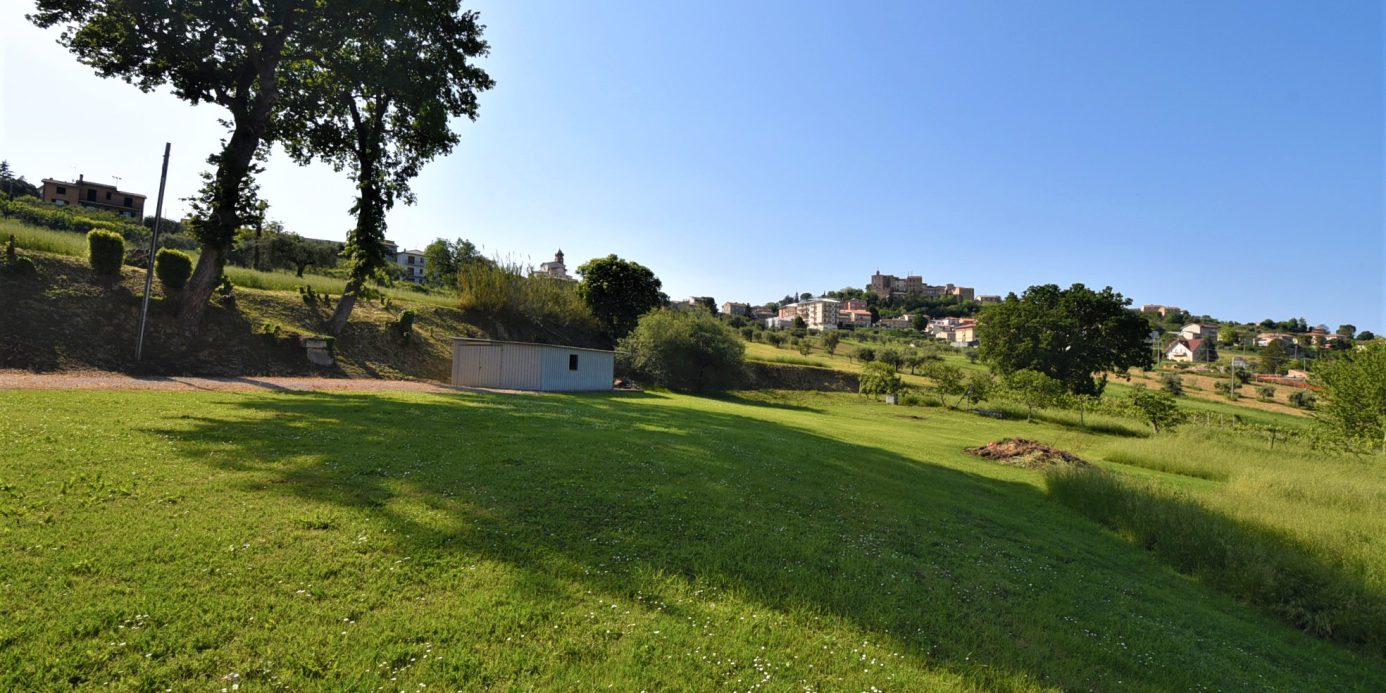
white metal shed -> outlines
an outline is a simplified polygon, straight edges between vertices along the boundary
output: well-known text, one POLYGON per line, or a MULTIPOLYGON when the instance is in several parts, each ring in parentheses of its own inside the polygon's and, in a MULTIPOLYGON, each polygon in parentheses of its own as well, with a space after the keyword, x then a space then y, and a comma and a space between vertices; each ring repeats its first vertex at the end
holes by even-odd
POLYGON ((452 385, 540 391, 599 391, 612 389, 614 370, 614 351, 544 344, 465 338, 453 338, 452 385))

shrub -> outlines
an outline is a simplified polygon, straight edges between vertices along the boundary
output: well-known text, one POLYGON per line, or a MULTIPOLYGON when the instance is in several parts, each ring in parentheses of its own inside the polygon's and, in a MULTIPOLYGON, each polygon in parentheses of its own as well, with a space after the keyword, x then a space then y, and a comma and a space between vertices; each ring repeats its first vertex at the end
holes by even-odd
POLYGON ((411 309, 407 309, 401 312, 394 325, 395 330, 405 342, 411 341, 413 332, 413 325, 415 318, 415 312, 411 309))
POLYGON ((184 252, 167 248, 160 248, 155 257, 155 272, 161 283, 166 289, 177 290, 185 287, 191 275, 193 269, 191 256, 184 252))
POLYGON ((869 363, 875 361, 876 357, 876 351, 870 347, 861 347, 857 349, 856 356, 861 360, 869 363))
POLYGON ((667 309, 659 309, 642 315, 633 331, 618 343, 618 356, 629 371, 653 384, 680 391, 707 392, 729 389, 740 384, 744 376, 744 345, 732 329, 706 311, 679 312, 667 309))
POLYGON ((7 241, 5 251, 5 262, 8 264, 12 264, 16 262, 17 258, 16 240, 14 235, 10 234, 7 241))
POLYGON ((1183 383, 1180 375, 1175 373, 1165 373, 1162 377, 1162 386, 1164 391, 1174 396, 1182 396, 1184 393, 1183 383))
POLYGON ((94 273, 100 276, 118 276, 123 262, 125 251, 123 237, 117 233, 106 229, 96 228, 87 233, 89 263, 94 273))
POLYGON ((811 353, 811 344, 806 340, 798 340, 797 348, 800 354, 806 356, 811 353))
POLYGON ((1310 410, 1315 408, 1316 399, 1313 393, 1307 390, 1297 390, 1289 395, 1289 400, 1292 405, 1303 409, 1310 410))
POLYGON ((1231 399, 1236 399, 1238 386, 1229 381, 1217 381, 1214 385, 1215 391, 1231 399))
POLYGON ((32 259, 26 256, 19 256, 12 262, 6 264, 4 270, 12 276, 21 277, 27 277, 37 275, 37 268, 32 259))
POLYGON ((1275 390, 1273 386, 1262 386, 1257 388, 1257 397, 1259 401, 1266 402, 1274 401, 1275 390))
POLYGON ((1153 433, 1157 434, 1163 430, 1172 430, 1185 419, 1184 413, 1179 409, 1172 395, 1166 392, 1149 390, 1142 386, 1138 386, 1131 391, 1131 403, 1151 425, 1153 433))
POLYGON ((896 393, 902 389, 903 384, 894 367, 882 362, 874 361, 869 363, 864 367, 860 376, 860 383, 859 390, 861 394, 873 396, 896 393))

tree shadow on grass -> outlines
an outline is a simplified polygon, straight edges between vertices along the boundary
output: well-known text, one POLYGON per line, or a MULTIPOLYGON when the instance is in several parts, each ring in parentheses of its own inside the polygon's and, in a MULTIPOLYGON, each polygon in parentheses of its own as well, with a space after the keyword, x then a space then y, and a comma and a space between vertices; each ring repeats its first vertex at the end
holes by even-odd
POLYGON ((944 669, 981 688, 1110 688, 1122 681, 1148 688, 1238 687, 1277 680, 1292 688, 1386 684, 1383 667, 1299 634, 1182 580, 1109 533, 1053 504, 1036 487, 959 471, 832 439, 779 420, 799 413, 742 399, 742 413, 708 412, 663 395, 516 396, 468 395, 407 398, 352 394, 249 395, 234 401, 245 416, 195 418, 186 426, 154 431, 222 470, 245 473, 240 483, 254 492, 279 493, 360 512, 391 525, 391 538, 418 560, 474 553, 521 568, 542 586, 563 579, 612 595, 631 596, 649 572, 739 595, 778 611, 829 614, 895 643, 912 666, 944 669), (420 504, 447 513, 447 522, 426 522, 408 508, 420 504), (1155 656, 1137 657, 1126 642, 1145 641, 1155 656), (230 451, 212 458, 195 453, 206 445, 230 451), (317 429, 327 436, 285 435, 317 429))

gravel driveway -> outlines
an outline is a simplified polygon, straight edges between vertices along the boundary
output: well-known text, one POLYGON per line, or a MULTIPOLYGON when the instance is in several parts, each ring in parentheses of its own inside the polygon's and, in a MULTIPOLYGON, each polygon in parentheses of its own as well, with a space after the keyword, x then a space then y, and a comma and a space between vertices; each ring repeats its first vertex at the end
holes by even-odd
POLYGON ((446 393, 453 392, 482 391, 475 388, 455 387, 438 383, 415 381, 344 378, 294 377, 195 377, 173 376, 137 376, 105 371, 83 371, 51 373, 37 373, 20 370, 0 370, 0 390, 180 390, 321 392, 338 391, 346 392, 393 391, 446 393))

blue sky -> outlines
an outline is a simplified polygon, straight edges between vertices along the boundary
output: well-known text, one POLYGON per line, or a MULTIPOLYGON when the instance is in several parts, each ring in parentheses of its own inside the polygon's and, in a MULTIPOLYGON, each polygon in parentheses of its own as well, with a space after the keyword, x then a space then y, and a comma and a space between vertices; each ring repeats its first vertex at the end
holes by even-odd
MULTIPOLYGON (((613 252, 652 267, 671 295, 764 302, 788 293, 864 285, 874 270, 1003 294, 1037 283, 1111 285, 1138 303, 1165 303, 1234 320, 1305 316, 1311 322, 1386 329, 1383 143, 1383 11, 1378 2, 1042 2, 884 2, 524 3, 477 1, 493 51, 485 64, 499 85, 483 97, 479 122, 458 124, 463 142, 450 157, 434 162, 416 182, 419 204, 390 214, 390 238, 416 248, 436 237, 467 237, 494 254, 541 263, 562 246, 571 265, 613 252)), ((163 141, 174 142, 170 197, 187 196, 220 135, 219 111, 96 77, 21 17, 28 3, 8 2, 0 10, 0 154, 28 178, 86 176, 154 196, 163 141), (107 129, 129 135, 111 142, 107 129)), ((325 167, 300 168, 276 154, 262 183, 273 216, 307 237, 342 238, 349 224, 350 184, 325 167)))

